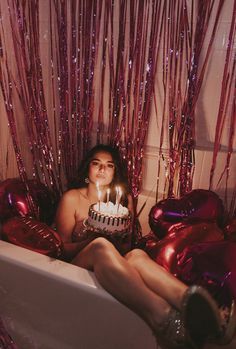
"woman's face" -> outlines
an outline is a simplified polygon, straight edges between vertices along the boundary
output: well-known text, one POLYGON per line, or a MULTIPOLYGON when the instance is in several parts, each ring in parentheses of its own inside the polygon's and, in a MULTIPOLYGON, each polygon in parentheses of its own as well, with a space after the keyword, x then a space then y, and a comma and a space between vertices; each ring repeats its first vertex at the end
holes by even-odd
POLYGON ((114 175, 115 171, 115 167, 113 159, 110 153, 102 151, 98 151, 94 156, 89 165, 89 174, 88 172, 90 182, 95 184, 99 183, 99 185, 103 186, 107 186, 112 182, 114 175))

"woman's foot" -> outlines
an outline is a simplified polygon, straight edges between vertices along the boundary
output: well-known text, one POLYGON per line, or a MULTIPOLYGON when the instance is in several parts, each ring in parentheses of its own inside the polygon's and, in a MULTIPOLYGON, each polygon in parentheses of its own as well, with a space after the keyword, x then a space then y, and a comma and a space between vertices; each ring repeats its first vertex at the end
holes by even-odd
POLYGON ((209 338, 217 338, 221 335, 222 331, 221 321, 219 309, 215 301, 205 289, 200 286, 195 286, 195 285, 188 288, 184 295, 182 306, 181 310, 185 326, 193 342, 197 344, 198 346, 202 346, 209 338))

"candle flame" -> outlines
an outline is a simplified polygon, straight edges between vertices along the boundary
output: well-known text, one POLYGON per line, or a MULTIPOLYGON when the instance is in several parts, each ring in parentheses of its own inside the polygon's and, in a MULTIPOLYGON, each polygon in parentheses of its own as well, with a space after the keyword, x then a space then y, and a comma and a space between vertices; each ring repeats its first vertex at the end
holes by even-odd
POLYGON ((120 200, 122 195, 122 191, 120 186, 118 186, 115 188, 116 192, 116 206, 117 204, 119 208, 120 200))
POLYGON ((101 200, 101 192, 102 191, 98 190, 98 200, 101 200))
POLYGON ((107 206, 109 202, 110 191, 110 188, 108 188, 107 191, 107 206))

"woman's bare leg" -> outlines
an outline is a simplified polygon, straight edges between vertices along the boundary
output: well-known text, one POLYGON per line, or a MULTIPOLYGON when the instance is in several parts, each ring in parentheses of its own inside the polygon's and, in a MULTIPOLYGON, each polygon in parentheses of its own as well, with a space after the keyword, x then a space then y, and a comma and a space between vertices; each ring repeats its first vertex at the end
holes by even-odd
POLYGON ((93 270, 100 284, 112 295, 136 313, 155 331, 160 324, 167 318, 170 308, 169 304, 146 286, 138 271, 124 258, 119 253, 110 242, 102 238, 98 238, 93 241, 76 256, 72 262, 72 263, 89 270, 93 270))
POLYGON ((195 286, 189 288, 149 258, 147 254, 141 250, 133 250, 123 258, 111 243, 102 238, 97 238, 84 248, 72 262, 77 265, 94 271, 97 278, 101 285, 112 295, 132 310, 144 320, 158 337, 158 341, 162 338, 166 344, 168 342, 175 347, 181 341, 182 348, 193 347, 189 342, 188 335, 186 338, 185 326, 191 322, 187 327, 189 332, 191 332, 191 339, 201 347, 208 336, 218 335, 221 330, 220 319, 218 316, 218 310, 216 305, 212 303, 212 298, 202 289, 198 290, 195 286), (188 306, 181 307, 184 294, 187 289, 189 293, 187 293, 188 301, 188 306), (182 311, 186 321, 183 327, 181 313, 182 311), (173 307, 181 311, 173 311, 173 307))
POLYGON ((142 250, 134 249, 128 253, 125 257, 130 264, 137 270, 147 287, 164 299, 175 308, 180 309, 183 297, 184 294, 188 287, 170 273, 166 271, 163 267, 159 265, 154 261, 142 250))

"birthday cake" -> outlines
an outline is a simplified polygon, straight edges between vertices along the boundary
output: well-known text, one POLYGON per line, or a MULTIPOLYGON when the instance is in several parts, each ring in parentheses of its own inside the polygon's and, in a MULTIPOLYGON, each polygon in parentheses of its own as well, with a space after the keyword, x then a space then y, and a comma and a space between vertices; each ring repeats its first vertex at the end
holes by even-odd
POLYGON ((116 233, 122 234, 128 231, 131 223, 131 217, 128 209, 120 204, 114 204, 111 202, 106 203, 100 202, 90 206, 88 214, 87 225, 91 227, 97 231, 101 231, 109 233, 109 234, 116 233))

